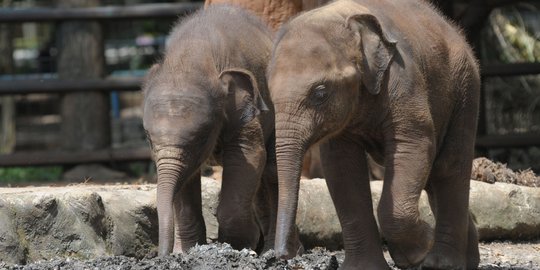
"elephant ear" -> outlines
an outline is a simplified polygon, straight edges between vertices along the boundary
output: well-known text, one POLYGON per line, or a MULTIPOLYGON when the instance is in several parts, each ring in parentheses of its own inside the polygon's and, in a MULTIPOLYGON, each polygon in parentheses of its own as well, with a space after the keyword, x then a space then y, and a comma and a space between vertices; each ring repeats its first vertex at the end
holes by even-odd
POLYGON ((362 63, 360 63, 362 70, 362 82, 371 94, 375 95, 380 92, 388 69, 396 52, 396 46, 397 42, 388 36, 383 30, 377 18, 370 14, 359 14, 350 16, 345 20, 348 27, 359 34, 360 38, 360 48, 362 55, 362 63))
POLYGON ((223 89, 235 100, 231 102, 230 106, 234 106, 234 112, 240 120, 242 124, 246 124, 256 117, 261 111, 268 111, 268 108, 261 96, 255 76, 250 71, 243 69, 233 69, 223 70, 219 76, 223 89))

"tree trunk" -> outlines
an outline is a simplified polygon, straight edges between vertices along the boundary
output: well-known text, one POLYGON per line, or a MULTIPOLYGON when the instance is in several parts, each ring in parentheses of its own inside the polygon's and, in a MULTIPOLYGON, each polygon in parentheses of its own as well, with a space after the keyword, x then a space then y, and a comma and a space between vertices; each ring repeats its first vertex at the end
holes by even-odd
MULTIPOLYGON (((67 94, 63 96, 61 104, 62 128, 62 146, 64 150, 94 150, 109 147, 110 143, 110 122, 109 111, 110 107, 108 93, 97 92, 81 92, 67 94)), ((60 23, 58 40, 59 44, 58 73, 60 79, 72 80, 83 79, 94 79, 102 77, 104 72, 104 56, 102 31, 99 22, 68 21, 60 23)), ((58 7, 90 7, 99 5, 99 0, 58 0, 58 7)))
MULTIPOLYGON (((11 96, 0 96, 0 154, 8 153, 12 152, 15 146, 16 139, 15 120, 15 109, 14 98, 11 96)), ((0 74, 8 74, 13 73, 13 59, 12 57, 13 53, 11 33, 9 26, 5 24, 0 24, 0 74)), ((11 2, 10 0, 4 0, 2 3, 2 7, 9 7, 11 2)))

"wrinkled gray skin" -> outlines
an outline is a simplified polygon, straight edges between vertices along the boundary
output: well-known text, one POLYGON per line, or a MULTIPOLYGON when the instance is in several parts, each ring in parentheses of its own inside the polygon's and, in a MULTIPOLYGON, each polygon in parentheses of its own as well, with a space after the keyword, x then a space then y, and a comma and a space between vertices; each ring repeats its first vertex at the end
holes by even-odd
POLYGON ((278 257, 291 258, 296 248, 293 237, 302 158, 309 146, 321 141, 321 156, 327 183, 342 227, 346 256, 342 269, 388 269, 383 256, 371 202, 366 153, 385 167, 383 192, 378 207, 378 220, 393 259, 399 267, 406 268, 421 264, 426 269, 472 269, 477 267, 479 260, 477 233, 468 209, 469 185, 477 118, 480 80, 477 64, 470 49, 459 32, 423 0, 340 0, 303 14, 284 25, 278 34, 268 72, 269 86, 276 112, 276 154, 278 166, 279 190, 278 218, 275 247, 278 257), (419 219, 418 202, 422 189, 426 189, 436 221, 435 231, 419 219))
POLYGON ((271 34, 258 18, 238 8, 216 5, 200 11, 181 22, 173 28, 163 60, 151 68, 144 85, 144 113, 143 120, 157 169, 157 204, 159 224, 159 255, 185 251, 196 244, 206 243, 205 228, 201 207, 200 166, 211 156, 222 163, 223 171, 221 196, 217 214, 219 225, 219 241, 229 243, 236 249, 247 248, 256 249, 262 232, 266 249, 273 247, 277 198, 277 181, 274 152, 274 112, 268 93, 265 72, 272 45, 271 34))

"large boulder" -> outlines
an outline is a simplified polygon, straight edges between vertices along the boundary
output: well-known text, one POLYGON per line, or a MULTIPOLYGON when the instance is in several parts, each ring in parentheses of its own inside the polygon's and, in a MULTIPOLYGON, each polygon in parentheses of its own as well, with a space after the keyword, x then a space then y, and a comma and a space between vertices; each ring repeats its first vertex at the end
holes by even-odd
MULTIPOLYGON (((504 183, 496 183, 492 184, 476 181, 471 181, 470 196, 470 211, 478 229, 480 240, 527 240, 540 239, 540 188, 522 186, 504 183)), ((323 179, 302 181, 299 198, 299 205, 297 213, 297 222, 302 238, 309 248, 312 245, 321 245, 330 248, 341 247, 341 228, 325 184, 323 179)), ((435 222, 429 204, 426 193, 422 192, 419 205, 421 218, 434 226, 435 222)), ((371 189, 375 216, 383 185, 383 181, 371 181, 371 189)))
POLYGON ((8 188, 0 189, 0 213, 2 226, 0 226, 0 260, 13 263, 23 263, 59 257, 89 258, 113 254, 121 254, 142 257, 157 244, 157 231, 154 186, 87 186, 81 185, 58 188, 8 188))
MULTIPOLYGON (((73 257, 84 259, 107 255, 126 255, 140 258, 155 255, 156 251, 158 230, 155 194, 156 190, 155 185, 120 185, 102 186, 77 185, 64 187, 0 188, 0 261, 20 264, 58 257, 73 257)), ((498 239, 517 240, 536 239, 540 238, 540 189, 501 183, 490 184, 476 181, 471 181, 471 211, 478 227, 480 238, 485 240, 498 239)), ((324 180, 319 179, 302 180, 299 201, 297 220, 302 239, 306 247, 325 246, 331 249, 336 249, 342 246, 340 226, 324 180)), ((208 241, 217 239, 217 228, 216 211, 219 197, 220 181, 203 177, 202 182, 203 213, 206 223, 208 241)), ((425 194, 421 196, 420 209, 423 218, 433 225, 434 221, 425 194)), ((382 187, 382 181, 372 181, 371 185, 373 201, 377 205, 382 187)))
POLYGON ((482 182, 472 181, 470 196, 470 209, 478 229, 480 239, 485 240, 493 240, 497 239, 522 240, 540 239, 540 188, 534 187, 527 187, 503 183, 486 184, 482 182))

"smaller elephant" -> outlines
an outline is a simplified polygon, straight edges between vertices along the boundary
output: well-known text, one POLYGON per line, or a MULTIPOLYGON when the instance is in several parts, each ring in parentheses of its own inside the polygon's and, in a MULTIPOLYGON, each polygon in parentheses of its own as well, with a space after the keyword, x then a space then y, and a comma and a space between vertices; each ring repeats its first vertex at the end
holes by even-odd
POLYGON ((473 52, 458 30, 424 0, 337 0, 323 7, 304 13, 285 24, 278 32, 268 70, 268 82, 276 113, 276 153, 278 168, 279 198, 275 250, 280 258, 292 258, 297 248, 293 242, 295 218, 298 203, 299 181, 303 156, 312 145, 320 143, 321 159, 327 184, 342 227, 345 252, 344 269, 387 269, 373 212, 369 181, 367 154, 377 163, 384 164, 384 185, 377 211, 380 228, 396 265, 403 268, 419 265, 429 269, 475 269, 479 262, 477 231, 469 213, 469 183, 474 147, 479 99, 480 80, 478 68, 473 52), (419 218, 418 199, 423 188, 427 191, 436 222, 435 231, 419 218))
POLYGON ((235 249, 250 248, 254 250, 264 243, 264 249, 271 249, 274 243, 275 221, 277 202, 277 182, 274 145, 274 113, 267 87, 265 72, 272 46, 271 33, 259 18, 239 8, 221 5, 216 5, 200 11, 182 21, 172 29, 169 42, 162 60, 151 68, 144 83, 143 123, 157 169, 157 204, 159 227, 159 255, 185 251, 196 244, 207 243, 201 204, 200 167, 211 156, 223 166, 222 186, 217 214, 219 226, 218 241, 230 243, 235 249), (262 233, 264 242, 260 239, 262 233))

